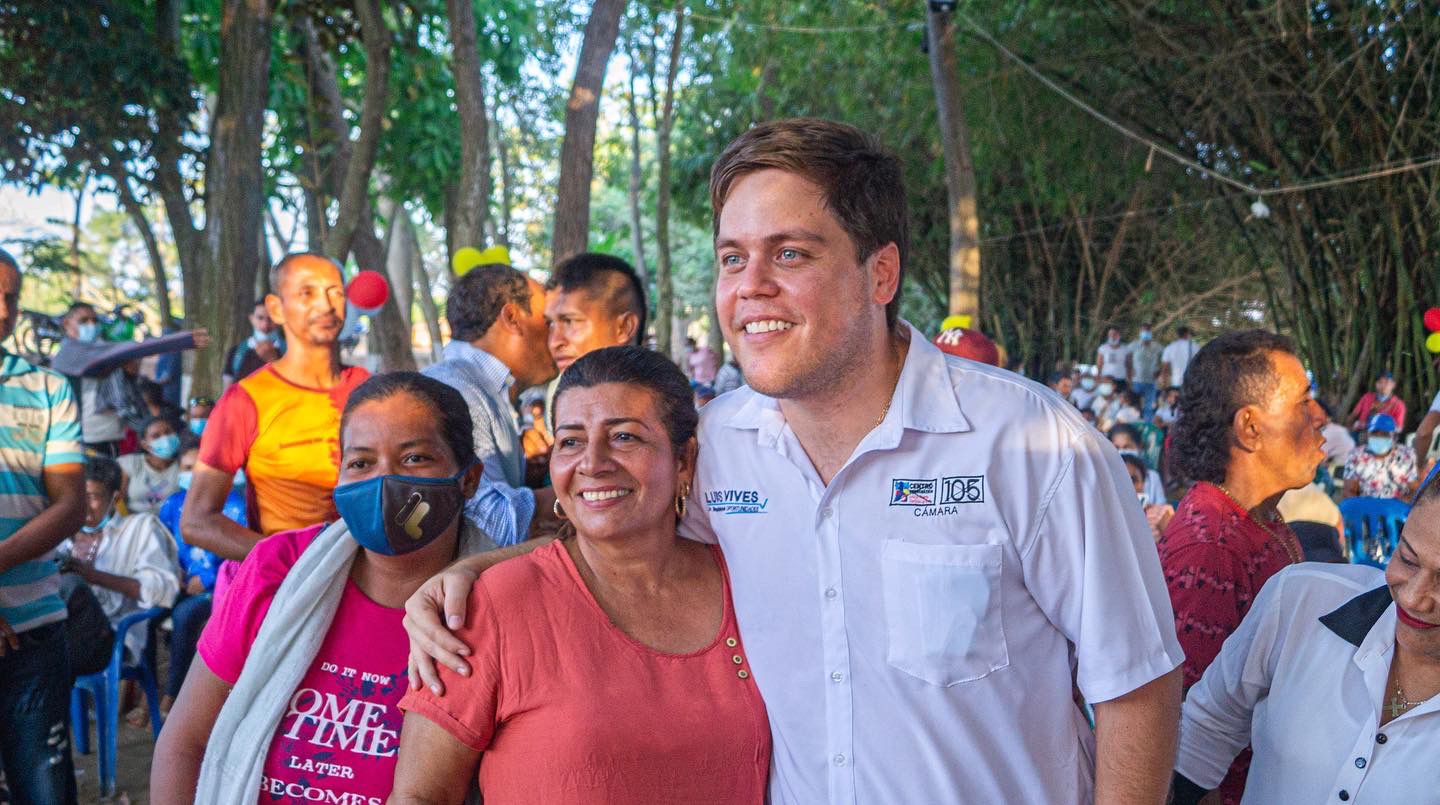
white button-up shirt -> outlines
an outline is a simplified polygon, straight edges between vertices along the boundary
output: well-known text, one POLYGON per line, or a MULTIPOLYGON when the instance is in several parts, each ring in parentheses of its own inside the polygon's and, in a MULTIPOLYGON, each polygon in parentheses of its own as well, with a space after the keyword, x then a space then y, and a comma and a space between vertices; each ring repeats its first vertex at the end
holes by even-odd
POLYGON ((888 414, 826 487, 773 400, 744 387, 709 404, 702 415, 700 460, 685 533, 721 543, 730 569, 734 602, 753 673, 767 705, 774 741, 770 794, 773 803, 1084 803, 1093 795, 1093 735, 1072 697, 1072 674, 1088 701, 1103 702, 1131 691, 1174 669, 1183 660, 1154 544, 1118 453, 1067 403, 1045 388, 1008 372, 946 356, 912 329, 910 347, 888 414))
POLYGON ((1367 566, 1306 563, 1283 570, 1267 582, 1241 624, 1199 682, 1189 692, 1183 710, 1177 772, 1205 789, 1217 787, 1234 757, 1249 743, 1254 751, 1242 802, 1272 805, 1323 803, 1373 804, 1440 803, 1440 765, 1435 762, 1440 741, 1440 696, 1420 704, 1380 727, 1381 708, 1390 700, 1387 682, 1395 644, 1396 614, 1383 571, 1367 566))

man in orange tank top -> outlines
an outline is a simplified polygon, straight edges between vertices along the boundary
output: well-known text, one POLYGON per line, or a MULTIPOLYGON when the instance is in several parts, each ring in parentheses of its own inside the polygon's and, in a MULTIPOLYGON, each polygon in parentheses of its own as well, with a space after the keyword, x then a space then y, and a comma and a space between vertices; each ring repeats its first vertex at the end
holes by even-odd
POLYGON ((340 366, 338 344, 345 304, 342 269, 335 261, 318 253, 287 254, 270 272, 271 293, 264 298, 269 316, 283 328, 288 349, 282 357, 229 387, 216 404, 202 438, 201 449, 180 522, 187 542, 230 560, 242 560, 261 537, 335 519, 331 493, 339 473, 339 422, 349 392, 370 376, 364 368, 340 366), (237 471, 246 473, 250 529, 240 526, 221 512, 237 471))

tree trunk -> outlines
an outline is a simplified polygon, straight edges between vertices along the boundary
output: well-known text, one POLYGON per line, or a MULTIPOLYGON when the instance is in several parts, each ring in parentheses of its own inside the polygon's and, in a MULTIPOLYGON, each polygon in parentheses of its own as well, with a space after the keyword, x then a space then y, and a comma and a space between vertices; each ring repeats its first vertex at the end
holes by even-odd
MULTIPOLYGON (((327 254, 342 262, 352 252, 360 269, 384 271, 386 250, 375 232, 374 214, 369 199, 369 167, 364 170, 365 182, 363 186, 350 185, 350 178, 360 171, 352 163, 363 155, 360 150, 368 135, 367 129, 362 128, 353 159, 348 125, 342 115, 338 81, 333 61, 320 49, 311 24, 306 20, 302 23, 311 103, 316 108, 317 140, 334 143, 335 148, 327 160, 324 151, 317 154, 320 175, 328 181, 318 189, 342 197, 341 208, 345 208, 347 199, 343 197, 353 187, 359 188, 348 200, 355 205, 355 222, 345 255, 329 251, 330 246, 339 244, 338 223, 331 227, 326 246, 327 254), (345 187, 337 186, 341 176, 346 177, 345 187)), ((379 313, 371 319, 371 347, 379 357, 381 370, 413 369, 415 365, 410 339, 393 292, 379 313)), ((371 54, 372 45, 368 33, 375 28, 362 18, 362 25, 367 27, 367 59, 380 59, 389 63, 389 34, 383 32, 385 55, 371 54)), ((373 86, 367 73, 364 120, 371 108, 373 86)), ((373 18, 384 31, 383 19, 379 17, 377 0, 368 0, 373 18)), ((373 167, 374 154, 373 143, 368 158, 373 167)), ((372 129, 378 138, 379 122, 372 129)))
POLYGON ((491 129, 493 133, 492 142, 499 168, 500 188, 500 213, 495 230, 497 234, 497 244, 509 249, 511 245, 510 238, 511 215, 513 206, 513 178, 511 174, 506 133, 499 123, 498 109, 501 98, 497 90, 496 104, 492 110, 491 129))
POLYGON ((649 284, 644 254, 644 237, 640 198, 642 179, 640 120, 635 86, 634 65, 636 60, 632 53, 629 81, 628 107, 631 132, 631 141, 628 190, 634 267, 641 280, 642 288, 649 284))
POLYGON ((587 249, 594 144, 600 99, 606 67, 617 37, 625 0, 595 0, 586 26, 572 90, 566 107, 565 132, 561 153, 552 242, 552 259, 556 262, 587 249))
MULTIPOLYGON (((348 257, 359 226, 368 226, 373 238, 373 219, 362 220, 362 211, 369 206, 369 182, 377 151, 385 112, 390 67, 391 35, 385 24, 378 0, 358 0, 355 5, 366 52, 365 85, 360 120, 360 132, 353 146, 349 143, 348 128, 336 130, 337 137, 343 144, 344 160, 331 175, 343 175, 344 179, 336 193, 339 205, 336 221, 326 237, 325 252, 343 264, 348 257)), ((371 262, 366 268, 375 268, 384 264, 371 262)))
POLYGON ((283 232, 273 211, 267 201, 264 212, 266 221, 273 236, 282 254, 289 254, 293 249, 293 232, 289 237, 283 232))
POLYGON ((937 105, 938 119, 943 147, 949 211, 950 246, 949 265, 949 313, 968 315, 977 326, 980 319, 980 291, 981 271, 976 180, 960 93, 955 44, 956 33, 952 13, 930 11, 928 24, 929 58, 937 105))
MULTIPOLYGON (((246 319, 253 301, 255 271, 261 260, 258 232, 262 231, 263 175, 261 163, 263 116, 268 96, 270 72, 272 5, 268 0, 226 0, 222 13, 218 100, 215 108, 214 135, 206 168, 207 241, 216 244, 211 279, 200 291, 198 320, 209 328, 216 345, 231 344, 249 328, 246 319)), ((197 355, 193 385, 195 394, 212 395, 218 391, 224 349, 201 350, 197 355)))
MULTIPOLYGON (((200 301, 212 261, 204 246, 202 235, 195 227, 180 168, 183 128, 180 116, 168 106, 162 106, 157 112, 156 163, 153 186, 161 200, 176 248, 181 270, 182 298, 187 326, 193 328, 200 323, 200 301)), ((158 0, 156 4, 156 27, 157 53, 168 60, 177 60, 179 51, 180 0, 158 0)), ((214 351, 224 352, 225 345, 217 343, 214 351)))
POLYGON ((160 251, 158 242, 144 208, 135 197, 123 167, 116 166, 110 175, 116 184, 122 207, 142 238, 151 265, 156 297, 156 303, 162 331, 173 327, 174 323, 167 277, 163 257, 160 251))
POLYGON ((85 190, 89 180, 89 174, 87 170, 82 176, 80 183, 76 189, 72 226, 71 259, 75 271, 73 299, 83 299, 83 270, 80 243, 82 229, 81 220, 85 190))
POLYGON ((672 338, 673 295, 672 286, 672 270, 669 226, 671 165, 670 144, 674 113, 674 91, 684 31, 684 11, 683 0, 676 0, 674 30, 670 47, 661 119, 657 130, 658 194, 656 213, 657 268, 656 273, 656 299, 657 345, 674 359, 678 353, 673 349, 672 338))
POLYGON ((409 262, 408 273, 413 282, 413 293, 426 325, 430 340, 430 354, 432 362, 441 361, 442 336, 440 325, 440 315, 431 290, 431 282, 432 278, 427 269, 420 248, 418 235, 412 218, 402 210, 395 219, 400 231, 392 229, 392 237, 401 238, 409 262))
POLYGON ((412 255, 418 251, 418 245, 407 241, 407 236, 413 237, 413 232, 404 226, 404 220, 408 219, 408 214, 403 205, 388 198, 381 198, 381 214, 388 222, 384 243, 385 255, 385 272, 402 319, 408 333, 412 330, 411 313, 412 309, 414 281, 411 275, 412 255))
POLYGON ((483 248, 485 244, 484 234, 490 195, 488 119, 476 38, 476 26, 472 0, 446 0, 452 46, 452 67, 460 126, 461 165, 457 202, 452 224, 458 229, 451 241, 463 246, 483 248))

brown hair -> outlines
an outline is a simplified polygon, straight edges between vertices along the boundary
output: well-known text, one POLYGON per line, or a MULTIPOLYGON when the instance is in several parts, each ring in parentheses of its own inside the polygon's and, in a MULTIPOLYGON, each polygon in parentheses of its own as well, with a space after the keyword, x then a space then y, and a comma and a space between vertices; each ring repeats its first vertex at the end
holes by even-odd
POLYGON ((908 205, 900 160, 874 137, 851 125, 817 118, 793 118, 760 124, 739 136, 724 150, 713 166, 710 183, 713 235, 718 237, 718 223, 725 201, 735 183, 748 174, 767 169, 776 169, 796 174, 820 187, 824 204, 836 217, 843 229, 855 243, 858 258, 862 262, 888 243, 895 243, 899 255, 900 273, 895 295, 886 307, 887 324, 894 325, 898 317, 900 294, 908 252, 908 205))

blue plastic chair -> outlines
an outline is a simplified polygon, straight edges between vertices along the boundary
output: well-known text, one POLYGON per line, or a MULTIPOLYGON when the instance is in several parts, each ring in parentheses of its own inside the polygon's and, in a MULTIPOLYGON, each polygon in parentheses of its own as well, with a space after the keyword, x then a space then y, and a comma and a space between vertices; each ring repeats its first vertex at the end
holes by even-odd
POLYGON ((137 666, 124 665, 125 637, 130 628, 167 616, 169 609, 153 608, 127 615, 120 620, 115 629, 116 638, 111 660, 104 671, 77 678, 71 694, 71 723, 77 749, 82 754, 90 754, 87 697, 95 703, 99 771, 101 796, 107 798, 115 794, 118 722, 120 702, 120 682, 124 679, 137 680, 141 686, 147 699, 152 730, 157 740, 161 726, 158 687, 154 668, 144 651, 137 666))
POLYGON ((1369 565, 1384 569, 1397 545, 1400 534, 1410 510, 1410 505, 1404 501, 1386 498, 1359 497, 1342 500, 1339 505, 1345 528, 1351 563, 1369 565))

